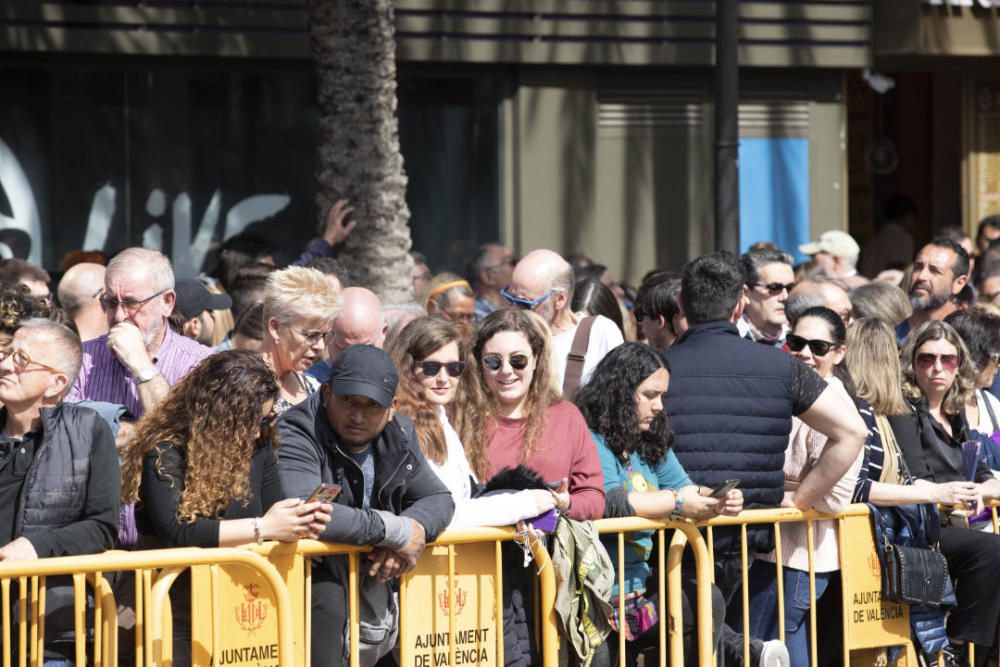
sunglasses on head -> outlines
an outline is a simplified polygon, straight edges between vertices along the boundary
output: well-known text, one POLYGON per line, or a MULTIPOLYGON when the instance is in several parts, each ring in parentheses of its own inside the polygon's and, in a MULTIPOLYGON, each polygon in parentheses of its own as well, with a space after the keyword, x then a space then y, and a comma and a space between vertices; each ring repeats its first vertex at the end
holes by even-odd
POLYGON ((915 358, 916 364, 924 369, 929 369, 933 367, 938 360, 940 360, 941 367, 946 370, 951 371, 955 370, 959 363, 959 356, 956 354, 945 354, 939 355, 928 353, 918 353, 915 358))
POLYGON ((784 284, 782 283, 775 282, 773 283, 756 283, 755 286, 762 287, 772 296, 777 296, 783 291, 791 292, 791 290, 795 287, 795 283, 784 284))
MULTIPOLYGON (((504 356, 497 354, 490 354, 482 357, 482 364, 486 370, 493 371, 498 371, 502 368, 504 360, 504 356)), ((526 368, 529 362, 528 356, 523 354, 513 354, 508 359, 511 368, 515 370, 522 370, 526 368)))
POLYGON ((831 342, 817 339, 809 340, 793 334, 787 336, 786 341, 789 350, 793 352, 801 352, 807 345, 813 356, 822 357, 826 355, 835 344, 831 342))
POLYGON ((422 374, 427 377, 433 377, 437 376, 443 366, 449 376, 456 378, 461 376, 464 371, 466 364, 462 361, 445 362, 431 361, 424 361, 417 364, 420 369, 422 374))

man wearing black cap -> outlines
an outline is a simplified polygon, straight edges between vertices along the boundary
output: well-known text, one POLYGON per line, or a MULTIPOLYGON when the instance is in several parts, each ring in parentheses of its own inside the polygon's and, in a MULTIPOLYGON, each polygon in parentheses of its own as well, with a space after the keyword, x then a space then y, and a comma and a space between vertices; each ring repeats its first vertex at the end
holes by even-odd
MULTIPOLYGON (((426 542, 432 541, 449 524, 455 508, 451 495, 430 468, 420 448, 412 422, 403 415, 394 415, 393 407, 399 376, 388 354, 370 345, 353 345, 340 354, 332 364, 330 378, 320 391, 284 413, 277 424, 282 445, 279 468, 285 493, 307 499, 322 483, 343 487, 334 502, 334 517, 322 534, 321 540, 338 543, 375 546, 361 585, 360 653, 362 665, 373 665, 394 647, 398 631, 398 605, 390 580, 414 568, 426 542)), ((347 627, 347 563, 344 557, 328 557, 312 576, 312 665, 343 665, 347 627)))
POLYGON ((199 280, 183 280, 177 282, 175 287, 176 297, 176 311, 180 313, 184 320, 182 330, 184 336, 195 340, 204 345, 211 347, 214 333, 214 319, 209 311, 229 309, 232 305, 232 300, 228 295, 211 293, 199 280))

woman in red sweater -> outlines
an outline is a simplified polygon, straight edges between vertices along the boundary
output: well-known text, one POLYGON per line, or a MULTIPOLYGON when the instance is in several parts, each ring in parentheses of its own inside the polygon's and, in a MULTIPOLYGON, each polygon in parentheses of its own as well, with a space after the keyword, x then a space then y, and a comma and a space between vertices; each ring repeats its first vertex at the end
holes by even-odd
POLYGON ((479 479, 488 479, 503 468, 512 468, 522 464, 536 472, 548 483, 561 482, 556 492, 558 508, 569 518, 580 520, 601 518, 605 505, 603 475, 596 447, 582 415, 572 403, 562 400, 556 388, 551 364, 551 340, 548 328, 541 318, 527 310, 500 310, 490 314, 481 323, 472 351, 472 361, 478 370, 469 377, 468 396, 456 404, 456 424, 473 470, 479 479))

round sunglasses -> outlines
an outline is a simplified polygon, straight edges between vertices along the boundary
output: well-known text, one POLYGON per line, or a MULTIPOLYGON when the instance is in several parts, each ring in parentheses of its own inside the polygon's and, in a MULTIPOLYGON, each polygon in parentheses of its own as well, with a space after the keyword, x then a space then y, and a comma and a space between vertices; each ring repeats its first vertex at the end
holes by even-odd
POLYGON ((459 377, 463 374, 466 364, 462 361, 445 362, 431 361, 422 361, 417 364, 422 374, 427 377, 436 377, 443 367, 449 376, 455 378, 459 377))
MULTIPOLYGON (((498 371, 502 368, 504 360, 503 356, 499 354, 489 354, 482 357, 482 364, 485 369, 494 372, 498 371)), ((529 362, 528 356, 523 354, 513 354, 508 359, 511 368, 515 370, 524 370, 527 366, 529 362)))
POLYGON ((827 341, 816 339, 808 340, 802 337, 792 334, 786 337, 786 342, 789 350, 793 352, 801 352, 807 345, 813 356, 820 357, 824 356, 834 347, 834 343, 827 341))

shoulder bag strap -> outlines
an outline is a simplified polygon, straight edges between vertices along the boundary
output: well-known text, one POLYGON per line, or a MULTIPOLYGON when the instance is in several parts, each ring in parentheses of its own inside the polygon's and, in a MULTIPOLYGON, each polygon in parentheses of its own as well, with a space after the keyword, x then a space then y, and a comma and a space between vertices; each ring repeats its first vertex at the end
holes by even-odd
POLYGON ((567 360, 562 390, 563 398, 570 399, 581 383, 586 354, 588 349, 591 330, 597 316, 590 316, 582 319, 578 325, 567 360))

